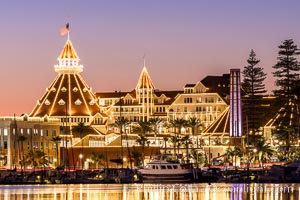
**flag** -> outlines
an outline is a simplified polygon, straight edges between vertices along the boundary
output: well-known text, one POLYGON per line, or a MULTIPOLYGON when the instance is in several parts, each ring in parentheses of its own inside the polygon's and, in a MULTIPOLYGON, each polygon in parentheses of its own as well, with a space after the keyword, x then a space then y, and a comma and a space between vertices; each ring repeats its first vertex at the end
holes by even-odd
POLYGON ((68 33, 69 31, 69 23, 67 23, 64 27, 60 29, 60 33, 62 36, 68 33))

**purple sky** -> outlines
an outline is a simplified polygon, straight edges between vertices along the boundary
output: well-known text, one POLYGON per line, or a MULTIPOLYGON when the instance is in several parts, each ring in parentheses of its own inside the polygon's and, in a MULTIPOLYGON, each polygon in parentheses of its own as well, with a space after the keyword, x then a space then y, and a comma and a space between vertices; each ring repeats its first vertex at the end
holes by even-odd
POLYGON ((44 93, 56 76, 53 65, 57 64, 57 58, 67 38, 59 35, 59 30, 66 22, 70 22, 70 37, 84 67, 83 77, 94 92, 102 92, 119 90, 128 91, 134 89, 143 66, 143 55, 146 54, 146 66, 157 89, 165 90, 182 89, 186 83, 195 83, 208 75, 220 75, 224 73, 229 73, 230 68, 244 68, 250 51, 253 48, 261 61, 260 65, 268 73, 267 88, 271 91, 274 87, 274 80, 271 73, 276 60, 278 50, 277 46, 284 40, 292 38, 300 48, 300 1, 280 0, 264 1, 258 0, 244 1, 238 0, 216 1, 188 0, 184 1, 174 0, 55 0, 48 1, 34 0, 13 0, 0 2, 0 16, 1 30, 0 45, 1 65, 0 82, 2 94, 0 100, 0 115, 8 115, 30 113, 37 101, 44 93))

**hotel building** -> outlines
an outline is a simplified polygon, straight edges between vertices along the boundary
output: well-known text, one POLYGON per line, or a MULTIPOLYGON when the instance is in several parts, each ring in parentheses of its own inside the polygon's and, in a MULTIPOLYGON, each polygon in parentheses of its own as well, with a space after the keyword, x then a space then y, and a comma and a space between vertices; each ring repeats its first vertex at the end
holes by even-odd
MULTIPOLYGON (((136 142, 137 134, 132 132, 132 127, 141 121, 147 121, 152 118, 160 118, 166 123, 178 119, 188 119, 195 117, 200 121, 202 126, 198 129, 196 135, 192 136, 192 128, 186 126, 182 129, 181 134, 190 136, 192 140, 191 147, 195 147, 198 139, 205 140, 205 146, 198 149, 208 152, 207 146, 209 145, 210 158, 217 156, 224 152, 226 145, 221 148, 217 147, 215 151, 213 147, 217 144, 216 140, 220 140, 224 144, 229 138, 228 118, 230 97, 230 74, 224 74, 220 76, 208 76, 196 83, 185 85, 182 90, 170 91, 163 91, 155 88, 145 65, 143 67, 135 88, 128 91, 99 92, 93 93, 80 74, 83 70, 83 66, 79 64, 79 58, 69 38, 58 58, 58 65, 53 66, 57 75, 44 94, 37 102, 37 104, 30 114, 19 118, 2 119, 0 126, 0 144, 7 149, 0 154, 7 156, 7 162, 4 167, 11 168, 16 164, 15 153, 9 152, 14 150, 15 134, 20 133, 22 128, 31 139, 38 134, 38 140, 24 141, 24 145, 27 145, 29 149, 40 149, 47 152, 43 139, 47 133, 46 141, 51 141, 54 131, 56 136, 61 136, 61 149, 73 147, 78 155, 80 148, 90 149, 117 147, 127 144, 131 147, 140 145, 136 142), (120 131, 112 126, 119 117, 128 119, 130 123, 128 127, 124 127, 125 133, 128 137, 121 139, 120 131), (82 137, 78 137, 71 132, 80 122, 91 127, 93 131, 82 137), (11 127, 16 123, 19 131, 11 127)), ((149 146, 164 148, 173 149, 170 141, 165 142, 163 137, 171 137, 174 133, 174 128, 161 125, 158 135, 148 134, 149 146)), ((48 145, 49 151, 48 155, 51 161, 56 155, 51 149, 54 143, 48 145)), ((56 159, 61 161, 64 153, 60 152, 61 157, 56 159)), ((86 161, 89 155, 85 155, 86 161)))

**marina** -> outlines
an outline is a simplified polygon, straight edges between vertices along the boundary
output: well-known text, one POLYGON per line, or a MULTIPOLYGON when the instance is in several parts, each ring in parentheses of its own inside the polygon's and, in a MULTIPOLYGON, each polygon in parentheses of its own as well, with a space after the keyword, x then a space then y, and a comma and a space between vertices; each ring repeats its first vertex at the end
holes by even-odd
POLYGON ((175 200, 192 199, 208 199, 215 200, 219 199, 228 200, 239 200, 246 199, 250 200, 273 199, 299 199, 299 184, 228 184, 222 183, 208 184, 202 183, 204 184, 100 184, 86 184, 68 185, 64 184, 56 185, 0 185, 0 199, 10 200, 17 199, 47 199, 66 200, 68 199, 79 200, 83 199, 88 200, 113 199, 128 199, 137 200, 142 199, 146 200, 165 199, 175 200))

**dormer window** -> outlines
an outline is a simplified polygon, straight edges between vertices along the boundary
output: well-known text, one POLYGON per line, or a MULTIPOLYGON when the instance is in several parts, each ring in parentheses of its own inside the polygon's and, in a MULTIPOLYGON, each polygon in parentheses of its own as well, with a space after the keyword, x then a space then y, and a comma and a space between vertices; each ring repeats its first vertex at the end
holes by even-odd
POLYGON ((77 92, 78 90, 77 86, 76 88, 75 86, 73 89, 73 92, 77 92))
POLYGON ((96 102, 92 99, 89 103, 90 105, 94 105, 95 103, 96 102))
POLYGON ((65 101, 62 99, 60 99, 58 103, 60 105, 65 105, 65 101))
POLYGON ((82 103, 78 98, 75 102, 75 105, 81 105, 82 103))
POLYGON ((50 105, 50 101, 47 99, 46 98, 45 105, 49 106, 47 105, 50 105))
POLYGON ((62 92, 66 92, 67 90, 64 86, 61 90, 62 92))

